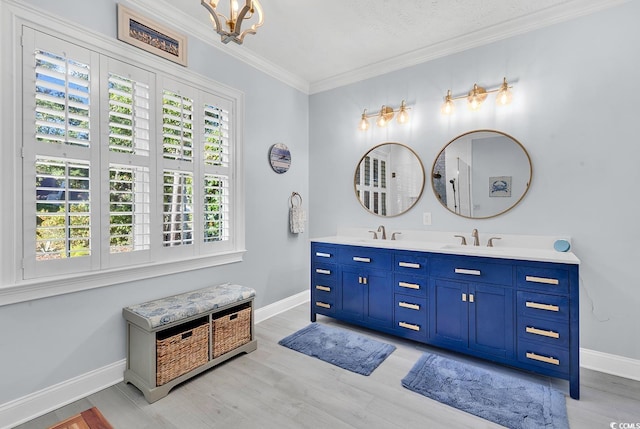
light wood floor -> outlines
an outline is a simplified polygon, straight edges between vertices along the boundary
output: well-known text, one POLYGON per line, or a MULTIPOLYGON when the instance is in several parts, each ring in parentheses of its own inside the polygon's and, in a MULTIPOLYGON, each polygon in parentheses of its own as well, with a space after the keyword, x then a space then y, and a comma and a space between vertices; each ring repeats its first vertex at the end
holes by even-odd
MULTIPOLYGON (((308 304, 304 304, 256 325, 258 351, 239 356, 173 389, 169 395, 153 404, 148 404, 136 387, 120 383, 22 425, 18 429, 43 429, 95 405, 116 429, 282 428, 369 428, 495 428, 499 426, 427 398, 403 388, 400 383, 424 350, 445 354, 445 352, 422 345, 350 326, 319 315, 319 322, 348 328, 395 345, 397 349, 369 376, 358 375, 277 345, 278 340, 309 324, 308 304)), ((555 385, 567 394, 567 408, 571 428, 609 428, 612 422, 640 423, 640 382, 582 369, 581 401, 568 398, 568 383, 559 379, 555 385)), ((537 378, 517 371, 505 370, 522 377, 537 378)), ((459 359, 467 359, 457 355, 452 355, 459 359)))

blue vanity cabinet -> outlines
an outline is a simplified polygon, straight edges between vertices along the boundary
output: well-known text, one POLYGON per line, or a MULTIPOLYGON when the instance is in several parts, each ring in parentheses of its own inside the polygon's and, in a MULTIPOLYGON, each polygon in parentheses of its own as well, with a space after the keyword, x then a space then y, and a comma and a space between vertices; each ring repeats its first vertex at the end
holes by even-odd
POLYGON ((514 309, 514 292, 512 284, 512 268, 510 264, 488 262, 481 258, 463 256, 433 257, 431 264, 431 289, 430 300, 432 319, 431 324, 430 339, 433 344, 503 362, 513 358, 515 354, 514 328, 515 324, 514 309))
POLYGON ((337 249, 336 246, 313 243, 311 255, 311 319, 314 323, 316 319, 316 314, 322 314, 330 316, 334 316, 336 312, 338 280, 337 249))
POLYGON ((388 329, 392 327, 393 317, 393 299, 391 277, 391 268, 392 254, 391 250, 354 246, 341 246, 338 250, 338 259, 340 266, 338 296, 340 317, 345 320, 364 323, 369 326, 388 329))
POLYGON ((515 267, 517 294, 517 359, 522 367, 547 375, 569 379, 570 383, 570 394, 572 398, 579 399, 579 334, 578 265, 522 262, 515 267))
POLYGON ((316 313, 380 331, 537 373, 569 380, 571 398, 579 399, 579 264, 570 263, 530 261, 502 258, 312 242, 311 275, 311 320, 316 321, 316 313))
POLYGON ((394 251, 393 285, 394 301, 394 331, 399 336, 424 342, 428 339, 428 306, 427 302, 428 290, 428 254, 424 252, 402 251, 394 251))

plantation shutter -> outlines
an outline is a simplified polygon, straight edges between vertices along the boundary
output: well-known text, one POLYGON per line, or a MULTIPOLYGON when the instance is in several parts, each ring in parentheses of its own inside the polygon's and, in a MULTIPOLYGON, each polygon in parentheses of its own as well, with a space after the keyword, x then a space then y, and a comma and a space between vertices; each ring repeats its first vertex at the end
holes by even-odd
POLYGON ((154 88, 154 78, 153 74, 113 59, 109 58, 102 76, 105 87, 103 91, 103 117, 107 118, 108 144, 103 145, 103 171, 108 173, 106 188, 109 192, 102 197, 108 204, 108 217, 103 222, 109 229, 102 234, 109 237, 107 254, 110 266, 144 262, 150 259, 152 240, 152 218, 151 214, 152 200, 152 156, 155 151, 151 142, 154 120, 153 113, 154 109, 151 99, 154 88))
POLYGON ((98 161, 99 155, 98 132, 97 72, 98 56, 90 51, 25 27, 23 33, 23 124, 25 139, 23 143, 23 169, 26 177, 33 177, 32 181, 25 182, 23 188, 24 234, 23 265, 25 278, 97 269, 100 263, 98 243, 99 208, 94 197, 100 190, 98 161))
POLYGON ((203 189, 203 243, 230 242, 232 221, 231 214, 230 164, 229 107, 224 102, 206 94, 207 98, 202 104, 203 120, 202 146, 203 156, 204 184, 203 189))

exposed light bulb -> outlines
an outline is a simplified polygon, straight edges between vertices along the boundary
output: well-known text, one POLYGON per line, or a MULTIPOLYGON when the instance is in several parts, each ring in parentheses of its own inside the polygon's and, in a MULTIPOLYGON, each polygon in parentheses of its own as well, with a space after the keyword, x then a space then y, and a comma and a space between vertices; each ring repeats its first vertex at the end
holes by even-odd
POLYGON ((380 113, 376 121, 376 124, 380 127, 384 127, 387 125, 388 121, 386 117, 386 106, 383 105, 380 111, 380 113))
POLYGON ((496 97, 496 103, 502 106, 510 104, 512 100, 512 94, 505 77, 496 97))
POLYGON ((479 87, 475 83, 474 86, 468 97, 468 106, 470 110, 475 111, 479 110, 480 107, 486 96, 486 92, 481 92, 479 87))
POLYGON ((397 122, 401 124, 405 124, 409 121, 409 117, 404 99, 401 104, 397 119, 397 122))
POLYGON ((444 104, 441 107, 441 113, 446 115, 450 115, 454 112, 455 108, 455 105, 452 98, 451 94, 451 90, 448 90, 445 100, 444 104))
POLYGON ((366 117, 366 109, 365 109, 362 114, 361 120, 359 124, 359 129, 362 131, 366 131, 369 127, 369 123, 366 117))

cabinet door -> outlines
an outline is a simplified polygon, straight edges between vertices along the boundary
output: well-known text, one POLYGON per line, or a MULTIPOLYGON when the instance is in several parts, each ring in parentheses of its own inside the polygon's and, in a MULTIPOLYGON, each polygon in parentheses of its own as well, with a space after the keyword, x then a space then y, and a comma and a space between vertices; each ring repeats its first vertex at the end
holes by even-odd
POLYGON ((342 268, 340 295, 340 314, 347 319, 366 322, 374 325, 388 327, 392 326, 393 320, 393 287, 390 274, 382 271, 342 268))
POLYGON ((484 353, 504 358, 513 357, 515 348, 514 324, 515 324, 514 314, 513 289, 498 286, 478 284, 471 284, 469 290, 468 300, 469 304, 469 348, 484 353))
POLYGON ((431 338, 434 343, 444 345, 458 349, 467 349, 468 341, 468 284, 466 283, 441 279, 432 279, 431 298, 431 315, 433 323, 430 324, 431 338))
POLYGON ((355 269, 342 268, 341 283, 339 290, 340 294, 340 314, 345 317, 353 320, 362 321, 365 313, 365 295, 367 290, 365 285, 362 280, 362 275, 360 271, 355 269))
POLYGON ((365 320, 370 323, 378 326, 389 327, 393 326, 393 316, 394 312, 393 303, 393 284, 391 280, 391 274, 387 272, 370 271, 364 274, 364 278, 366 278, 366 287, 367 293, 366 297, 365 320))

